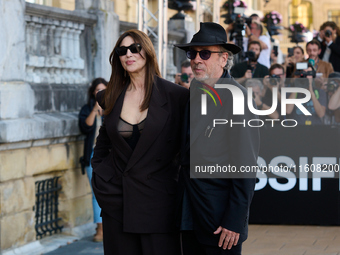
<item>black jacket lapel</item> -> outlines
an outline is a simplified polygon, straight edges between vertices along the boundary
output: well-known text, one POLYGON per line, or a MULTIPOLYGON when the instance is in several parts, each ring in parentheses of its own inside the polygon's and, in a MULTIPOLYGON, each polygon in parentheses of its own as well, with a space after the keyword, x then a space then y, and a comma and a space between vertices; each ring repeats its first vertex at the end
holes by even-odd
POLYGON ((125 171, 128 171, 132 167, 139 161, 152 145, 159 135, 163 129, 167 121, 169 115, 168 110, 164 107, 167 103, 166 97, 163 93, 161 82, 156 76, 155 81, 153 85, 152 94, 148 110, 148 112, 143 131, 127 165, 125 171))
POLYGON ((109 127, 113 129, 114 130, 109 131, 108 129, 108 133, 111 133, 112 135, 113 146, 117 148, 117 152, 118 150, 122 155, 120 156, 125 156, 121 158, 126 160, 123 160, 127 163, 132 153, 132 149, 131 148, 124 139, 119 133, 117 128, 118 126, 119 119, 121 112, 127 87, 128 86, 126 86, 119 97, 118 98, 114 107, 110 114, 106 117, 105 118, 110 120, 112 123, 109 127))

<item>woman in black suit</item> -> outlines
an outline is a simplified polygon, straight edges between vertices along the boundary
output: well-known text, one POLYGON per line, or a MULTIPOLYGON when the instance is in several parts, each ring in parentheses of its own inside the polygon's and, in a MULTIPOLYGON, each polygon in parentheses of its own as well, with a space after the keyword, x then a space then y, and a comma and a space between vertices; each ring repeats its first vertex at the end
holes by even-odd
POLYGON ((180 146, 180 131, 183 120, 185 107, 189 94, 188 90, 161 78, 154 49, 151 41, 145 33, 137 30, 129 30, 120 36, 110 56, 110 61, 112 68, 112 74, 106 90, 97 94, 97 100, 104 110, 105 119, 99 133, 92 161, 93 171, 92 185, 98 202, 102 210, 104 241, 104 251, 106 255, 134 254, 155 255, 164 254, 175 255, 179 254, 179 238, 175 231, 175 211, 178 170, 177 157, 180 146))

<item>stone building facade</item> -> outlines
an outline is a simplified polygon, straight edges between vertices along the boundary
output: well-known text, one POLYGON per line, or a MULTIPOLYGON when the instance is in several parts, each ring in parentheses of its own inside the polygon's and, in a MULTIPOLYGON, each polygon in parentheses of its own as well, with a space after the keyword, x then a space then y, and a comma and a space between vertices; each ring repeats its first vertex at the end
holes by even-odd
MULTIPOLYGON (((78 128, 78 113, 80 108, 86 101, 87 88, 94 77, 102 77, 109 80, 111 71, 108 59, 118 37, 125 30, 138 27, 136 23, 120 22, 111 0, 76 0, 76 9, 72 11, 29 3, 22 0, 0 0, 0 176, 0 254, 27 245, 38 242, 35 229, 36 195, 36 182, 58 176, 61 187, 59 194, 58 216, 64 233, 72 234, 74 229, 92 222, 92 213, 91 192, 86 175, 82 175, 78 161, 83 152, 83 139, 78 128)), ((168 64, 167 78, 171 80, 176 72, 175 62, 179 63, 182 56, 177 52, 173 55, 173 43, 186 41, 186 27, 191 26, 182 21, 169 24, 168 64)))

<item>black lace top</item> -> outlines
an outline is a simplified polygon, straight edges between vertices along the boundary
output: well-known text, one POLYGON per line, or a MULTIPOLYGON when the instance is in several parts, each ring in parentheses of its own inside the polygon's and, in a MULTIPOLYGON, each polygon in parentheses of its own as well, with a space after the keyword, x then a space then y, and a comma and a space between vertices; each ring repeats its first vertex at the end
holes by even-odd
POLYGON ((142 132, 143 131, 146 118, 139 123, 137 124, 131 124, 127 122, 120 117, 119 119, 118 126, 118 131, 120 134, 133 150, 134 150, 142 132))

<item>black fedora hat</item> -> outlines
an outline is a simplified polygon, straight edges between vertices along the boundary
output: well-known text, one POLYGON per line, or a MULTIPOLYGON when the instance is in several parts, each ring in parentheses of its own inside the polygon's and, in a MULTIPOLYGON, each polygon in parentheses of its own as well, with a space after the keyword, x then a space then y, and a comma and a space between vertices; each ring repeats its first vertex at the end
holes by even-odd
POLYGON ((220 45, 234 54, 240 53, 241 49, 241 48, 236 45, 228 43, 227 42, 227 36, 226 32, 222 26, 216 23, 212 22, 201 22, 200 25, 200 29, 193 37, 190 43, 184 44, 175 44, 174 46, 186 51, 192 46, 209 46, 220 45))

